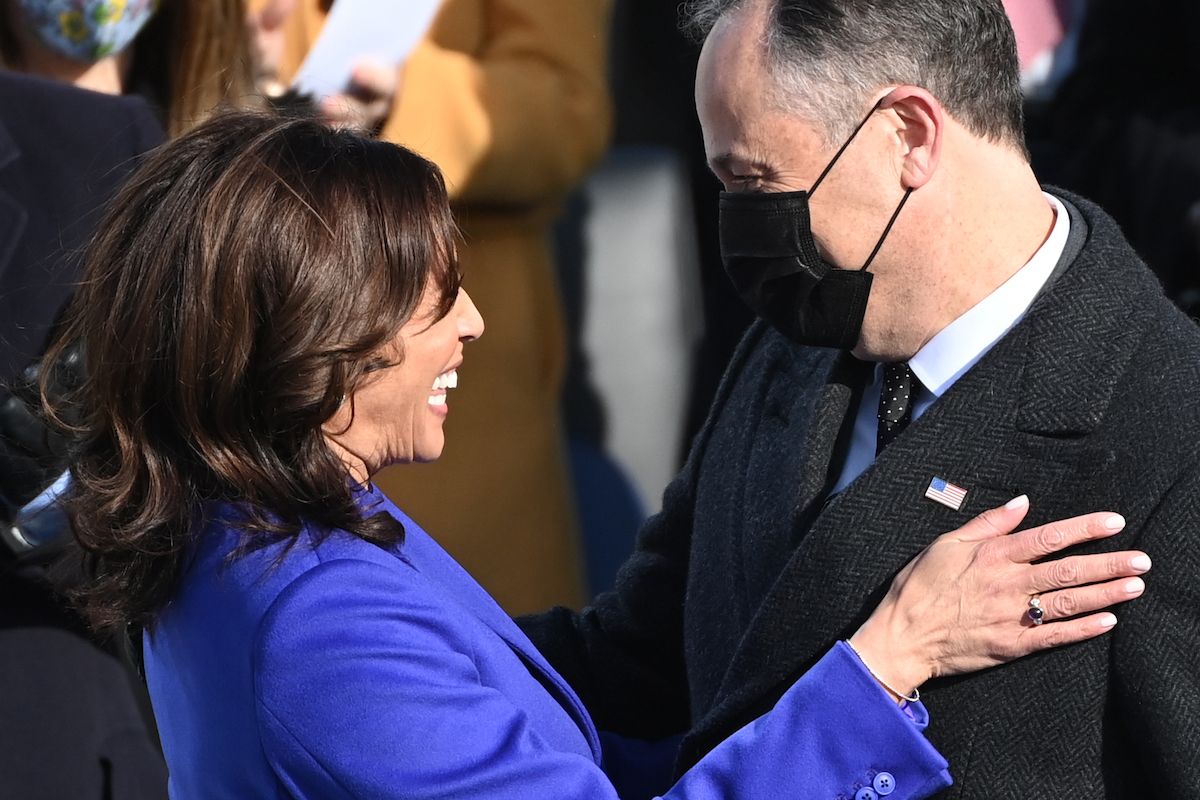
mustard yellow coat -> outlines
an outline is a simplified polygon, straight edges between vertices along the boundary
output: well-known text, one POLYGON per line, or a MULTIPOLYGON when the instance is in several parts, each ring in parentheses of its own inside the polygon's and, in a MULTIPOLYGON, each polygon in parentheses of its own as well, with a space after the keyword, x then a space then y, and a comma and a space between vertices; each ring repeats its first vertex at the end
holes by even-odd
MULTIPOLYGON (((561 200, 587 173, 607 145, 610 120, 605 74, 609 0, 445 0, 427 37, 413 52, 403 70, 397 100, 380 136, 415 150, 439 165, 446 177, 465 240, 460 252, 466 287, 485 319, 486 335, 467 347, 458 388, 450 392, 445 453, 436 464, 393 466, 376 477, 379 487, 433 536, 488 589, 510 614, 541 610, 553 604, 580 605, 584 600, 583 574, 559 413, 559 391, 565 363, 564 329, 551 260, 549 233, 561 200)), ((283 66, 284 77, 292 76, 323 24, 322 0, 303 0, 289 23, 289 54, 283 66)))

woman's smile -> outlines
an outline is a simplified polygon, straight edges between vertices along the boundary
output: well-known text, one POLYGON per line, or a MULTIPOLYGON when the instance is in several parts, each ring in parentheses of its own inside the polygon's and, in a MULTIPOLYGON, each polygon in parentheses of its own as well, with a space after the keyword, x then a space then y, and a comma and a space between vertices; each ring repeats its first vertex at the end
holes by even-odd
POLYGON ((431 393, 428 400, 428 404, 443 415, 447 413, 447 390, 457 388, 458 383, 457 366, 438 376, 434 381, 431 393))

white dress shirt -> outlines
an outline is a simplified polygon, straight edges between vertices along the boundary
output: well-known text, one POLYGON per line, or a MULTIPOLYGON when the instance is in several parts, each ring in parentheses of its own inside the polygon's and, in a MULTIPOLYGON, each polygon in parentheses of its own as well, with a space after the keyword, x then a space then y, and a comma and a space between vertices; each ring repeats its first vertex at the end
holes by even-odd
MULTIPOLYGON (((990 294, 938 333, 908 361, 909 367, 922 385, 913 403, 912 420, 916 420, 960 377, 979 361, 1024 315, 1054 271, 1064 251, 1070 228, 1069 213, 1056 197, 1043 193, 1055 211, 1055 224, 1048 238, 1026 265, 990 294)), ((883 364, 877 364, 873 382, 864 388, 856 416, 852 437, 843 470, 832 493, 841 492, 871 464, 875 458, 878 424, 878 408, 883 377, 883 364)))

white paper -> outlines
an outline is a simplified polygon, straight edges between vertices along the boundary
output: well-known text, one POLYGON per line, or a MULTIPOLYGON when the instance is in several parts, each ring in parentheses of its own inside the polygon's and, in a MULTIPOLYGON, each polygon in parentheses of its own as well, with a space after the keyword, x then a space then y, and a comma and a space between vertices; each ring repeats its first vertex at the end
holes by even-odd
POLYGON ((442 0, 335 0, 320 34, 292 83, 298 91, 319 98, 347 91, 354 65, 361 60, 371 60, 399 68, 430 27, 442 0))

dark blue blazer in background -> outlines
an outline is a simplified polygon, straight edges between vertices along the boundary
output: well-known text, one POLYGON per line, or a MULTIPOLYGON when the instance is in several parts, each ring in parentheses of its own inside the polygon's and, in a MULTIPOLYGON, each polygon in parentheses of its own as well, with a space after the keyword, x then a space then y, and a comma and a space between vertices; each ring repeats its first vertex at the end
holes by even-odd
POLYGON ((71 295, 78 272, 81 252, 97 223, 103 206, 131 172, 137 156, 162 142, 163 134, 148 105, 139 98, 109 96, 38 77, 0 71, 0 380, 9 382, 40 356, 53 323, 71 295))
MULTIPOLYGON (((51 328, 73 291, 81 251, 97 221, 101 207, 127 177, 137 156, 162 141, 162 132, 144 101, 98 94, 55 81, 0 71, 0 381, 11 381, 40 356, 51 328)), ((166 797, 166 770, 138 707, 136 682, 113 654, 95 645, 81 619, 68 611, 37 571, 20 570, 5 557, 0 557, 0 764, 0 796, 10 798, 146 800, 166 797)), ((0 402, 8 395, 0 387, 0 402)))

